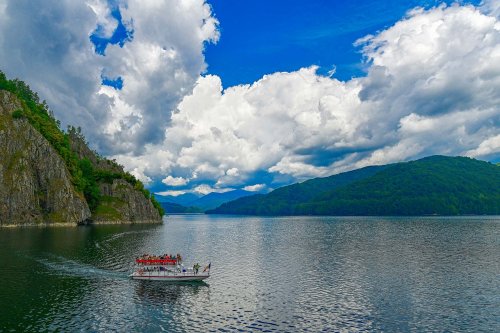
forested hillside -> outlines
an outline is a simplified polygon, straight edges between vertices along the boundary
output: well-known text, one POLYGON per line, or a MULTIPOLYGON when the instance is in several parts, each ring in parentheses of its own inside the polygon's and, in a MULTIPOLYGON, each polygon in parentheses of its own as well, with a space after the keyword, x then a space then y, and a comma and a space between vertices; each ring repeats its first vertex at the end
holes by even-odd
POLYGON ((326 178, 320 178, 276 190, 267 195, 248 197, 224 204, 209 213, 264 215, 426 215, 489 214, 500 214, 500 167, 490 163, 465 157, 431 156, 420 160, 352 171, 326 178), (358 175, 357 179, 350 177, 345 181, 347 175, 358 175), (317 184, 313 188, 310 184, 317 184))

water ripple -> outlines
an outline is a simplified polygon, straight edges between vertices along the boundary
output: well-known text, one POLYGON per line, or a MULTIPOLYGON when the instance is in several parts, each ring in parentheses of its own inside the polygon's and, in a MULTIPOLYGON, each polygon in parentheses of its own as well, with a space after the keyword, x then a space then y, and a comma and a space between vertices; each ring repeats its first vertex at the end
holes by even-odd
POLYGON ((451 218, 331 218, 324 217, 244 218, 195 215, 169 217, 169 222, 162 226, 104 226, 88 228, 4 230, 0 236, 0 256, 3 261, 0 272, 5 278, 0 288, 0 331, 51 331, 230 332, 432 332, 436 331, 481 332, 500 331, 500 219, 483 217, 451 218), (161 282, 135 281, 127 277, 133 266, 133 257, 144 252, 157 253, 185 253, 187 264, 212 262, 212 274, 207 283, 166 284, 161 282), (31 285, 30 292, 22 292, 31 285))

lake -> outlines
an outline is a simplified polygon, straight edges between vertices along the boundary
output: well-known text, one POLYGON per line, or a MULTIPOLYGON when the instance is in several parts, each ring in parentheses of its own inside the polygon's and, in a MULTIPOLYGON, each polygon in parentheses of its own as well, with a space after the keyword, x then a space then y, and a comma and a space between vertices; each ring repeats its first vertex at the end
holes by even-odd
POLYGON ((207 332, 211 331, 292 332, 500 332, 500 217, 409 217, 399 218, 361 217, 252 217, 180 215, 167 217, 163 225, 112 225, 76 227, 0 229, 0 272, 3 279, 0 285, 0 332, 28 331, 207 332), (211 276, 206 283, 171 283, 129 280, 135 257, 144 253, 182 253, 186 263, 212 264, 211 276))

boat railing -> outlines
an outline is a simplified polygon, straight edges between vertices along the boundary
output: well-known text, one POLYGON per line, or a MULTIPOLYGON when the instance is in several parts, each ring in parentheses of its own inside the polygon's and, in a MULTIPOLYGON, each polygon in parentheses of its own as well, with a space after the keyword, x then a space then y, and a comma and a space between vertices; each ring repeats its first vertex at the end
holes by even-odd
POLYGON ((196 273, 192 270, 188 270, 179 272, 180 271, 174 270, 147 270, 139 269, 139 270, 135 272, 140 276, 184 276, 203 275, 207 275, 210 273, 200 272, 196 273))
POLYGON ((172 265, 174 266, 178 264, 178 260, 176 259, 136 259, 136 263, 140 265, 172 265))

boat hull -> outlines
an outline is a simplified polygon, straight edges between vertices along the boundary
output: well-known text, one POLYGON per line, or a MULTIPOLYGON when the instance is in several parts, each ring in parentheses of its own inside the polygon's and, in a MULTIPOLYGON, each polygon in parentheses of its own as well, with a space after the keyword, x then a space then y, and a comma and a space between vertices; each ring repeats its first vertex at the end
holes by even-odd
POLYGON ((208 278, 210 274, 183 274, 169 275, 165 274, 165 275, 154 272, 150 274, 146 272, 142 274, 135 272, 129 276, 136 280, 146 280, 163 281, 168 282, 191 281, 201 281, 208 278))

